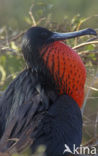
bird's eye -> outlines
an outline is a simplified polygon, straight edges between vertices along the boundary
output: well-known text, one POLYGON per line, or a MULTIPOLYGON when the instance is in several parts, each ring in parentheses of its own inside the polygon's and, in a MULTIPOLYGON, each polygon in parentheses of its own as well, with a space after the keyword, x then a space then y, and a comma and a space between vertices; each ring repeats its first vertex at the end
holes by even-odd
POLYGON ((41 37, 42 39, 46 39, 48 37, 48 33, 46 32, 41 32, 41 37))

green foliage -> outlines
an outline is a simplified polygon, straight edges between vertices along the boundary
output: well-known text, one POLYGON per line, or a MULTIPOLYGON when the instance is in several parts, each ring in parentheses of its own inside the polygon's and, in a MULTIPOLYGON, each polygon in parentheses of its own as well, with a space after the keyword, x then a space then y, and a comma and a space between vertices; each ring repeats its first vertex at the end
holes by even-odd
MULTIPOLYGON (((74 17, 74 15, 80 14, 82 18, 95 15, 98 13, 98 0, 93 0, 95 1, 89 0, 65 0, 46 0, 48 1, 42 0, 28 0, 30 1, 24 0, 0 0, 0 25, 1 27, 5 25, 13 27, 15 29, 22 29, 27 27, 27 26, 32 23, 28 23, 28 22, 24 24, 24 23, 28 17, 28 15, 29 9, 33 2, 34 7, 33 10, 34 17, 38 20, 43 17, 48 17, 48 15, 51 16, 52 23, 53 22, 62 23, 64 19, 64 17, 68 16, 69 20, 70 19, 74 17)), ((96 25, 98 22, 98 18, 95 18, 97 19, 89 23, 90 25, 87 24, 88 26, 95 27, 95 23, 96 25)))
POLYGON ((20 51, 20 42, 18 39, 17 42, 13 41, 10 41, 9 43, 9 39, 6 39, 7 37, 10 38, 10 35, 13 36, 13 32, 12 34, 9 30, 6 29, 6 26, 4 29, 0 29, 2 30, 0 36, 1 40, 0 49, 0 90, 4 90, 7 86, 9 83, 10 82, 15 78, 19 71, 21 71, 24 67, 25 66, 24 61, 22 55, 20 51), (7 36, 6 34, 7 31, 7 36))

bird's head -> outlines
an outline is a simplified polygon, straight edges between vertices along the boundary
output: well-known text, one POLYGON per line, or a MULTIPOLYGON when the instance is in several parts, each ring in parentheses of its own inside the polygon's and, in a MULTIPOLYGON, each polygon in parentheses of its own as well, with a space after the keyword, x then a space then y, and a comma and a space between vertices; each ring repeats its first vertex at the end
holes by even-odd
POLYGON ((44 45, 45 45, 47 41, 50 37, 51 35, 52 37, 52 32, 44 28, 38 27, 33 27, 29 29, 25 34, 23 38, 22 47, 22 51, 25 59, 26 59, 28 66, 32 68, 34 66, 36 67, 39 62, 36 62, 39 60, 40 52, 43 46, 44 45))
POLYGON ((41 27, 31 27, 25 34, 23 38, 22 47, 22 51, 25 59, 29 67, 32 68, 36 69, 40 74, 44 76, 41 78, 46 80, 46 84, 48 83, 51 87, 54 83, 55 84, 55 88, 59 95, 60 94, 67 94, 73 98, 78 104, 81 107, 84 97, 84 87, 86 76, 86 70, 82 61, 78 54, 68 46, 62 42, 61 41, 63 40, 72 38, 84 35, 96 35, 96 32, 92 29, 86 29, 78 31, 79 32, 61 33, 53 32, 41 27), (52 79, 48 79, 49 76, 52 79), (53 83, 50 81, 53 80, 53 83))

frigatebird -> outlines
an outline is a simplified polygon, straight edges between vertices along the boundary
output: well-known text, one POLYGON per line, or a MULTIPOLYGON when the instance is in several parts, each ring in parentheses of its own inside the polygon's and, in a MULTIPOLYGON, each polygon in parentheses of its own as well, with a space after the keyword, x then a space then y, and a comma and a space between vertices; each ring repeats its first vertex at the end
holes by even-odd
POLYGON ((40 145, 45 145, 45 150, 44 155, 49 156, 61 156, 66 155, 69 153, 64 153, 66 144, 72 152, 73 150, 73 145, 79 147, 81 143, 82 135, 82 118, 80 109, 83 103, 84 95, 84 88, 86 76, 86 70, 84 65, 79 55, 62 41, 66 39, 77 37, 84 35, 96 35, 96 32, 90 28, 74 32, 66 33, 59 33, 50 31, 45 28, 39 27, 32 27, 24 34, 22 44, 22 49, 23 55, 28 67, 16 77, 16 78, 8 87, 3 95, 0 99, 0 152, 5 152, 10 153, 23 151, 27 147, 29 147, 33 154, 40 145))

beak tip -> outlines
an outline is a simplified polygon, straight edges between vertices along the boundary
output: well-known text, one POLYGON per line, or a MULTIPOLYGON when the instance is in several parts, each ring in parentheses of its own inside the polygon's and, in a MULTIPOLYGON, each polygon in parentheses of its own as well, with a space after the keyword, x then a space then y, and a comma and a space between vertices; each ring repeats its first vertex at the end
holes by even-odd
POLYGON ((87 29, 87 30, 90 35, 94 35, 97 36, 97 34, 95 30, 90 28, 87 29))

